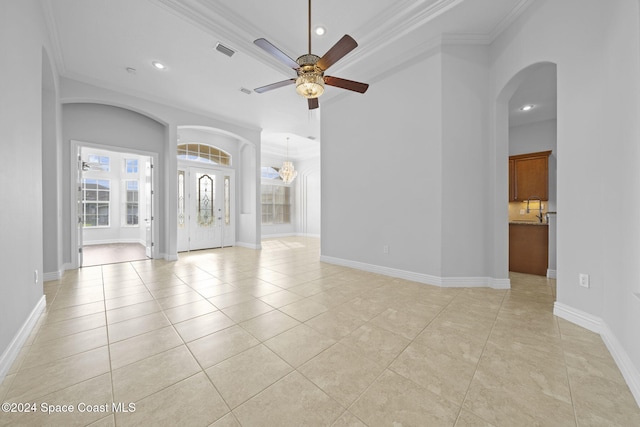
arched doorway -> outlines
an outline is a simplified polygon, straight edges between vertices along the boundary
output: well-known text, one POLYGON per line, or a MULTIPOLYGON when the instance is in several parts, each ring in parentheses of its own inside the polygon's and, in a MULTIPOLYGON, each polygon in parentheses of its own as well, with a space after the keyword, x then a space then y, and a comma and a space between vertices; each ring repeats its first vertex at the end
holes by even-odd
POLYGON ((555 279, 556 265, 556 225, 557 199, 556 195, 557 145, 557 106, 556 93, 557 79, 556 64, 549 62, 541 62, 526 67, 514 75, 499 93, 496 103, 496 125, 495 129, 496 165, 496 267, 498 272, 509 272, 509 228, 521 221, 526 224, 530 215, 522 203, 508 200, 509 190, 509 156, 551 150, 549 158, 549 198, 537 205, 544 216, 543 221, 548 230, 548 254, 546 276, 555 279))
POLYGON ((236 245, 236 174, 235 165, 239 157, 239 141, 229 135, 219 132, 214 128, 184 126, 178 128, 177 162, 177 252, 183 252, 193 250, 218 248, 236 245))

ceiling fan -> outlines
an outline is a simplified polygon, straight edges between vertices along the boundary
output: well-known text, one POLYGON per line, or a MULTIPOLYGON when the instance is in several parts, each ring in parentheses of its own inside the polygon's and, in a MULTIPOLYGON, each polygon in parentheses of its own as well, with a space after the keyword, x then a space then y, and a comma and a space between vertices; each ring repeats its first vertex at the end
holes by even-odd
POLYGON ((308 106, 310 110, 319 108, 318 98, 324 91, 324 84, 361 93, 365 93, 369 85, 367 84, 331 76, 325 76, 324 72, 332 65, 338 61, 358 46, 355 40, 350 35, 345 35, 321 57, 311 53, 311 0, 308 1, 308 54, 304 54, 299 57, 295 61, 264 38, 256 39, 254 43, 281 62, 295 70, 298 78, 293 78, 254 89, 255 92, 260 93, 290 85, 295 83, 297 93, 308 99, 308 106))

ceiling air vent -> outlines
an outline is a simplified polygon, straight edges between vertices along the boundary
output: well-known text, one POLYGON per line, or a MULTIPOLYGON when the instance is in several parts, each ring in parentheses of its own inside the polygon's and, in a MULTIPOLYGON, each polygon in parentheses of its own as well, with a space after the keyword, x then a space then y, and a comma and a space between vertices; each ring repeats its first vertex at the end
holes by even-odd
POLYGON ((220 43, 217 43, 216 48, 216 50, 230 57, 235 53, 235 51, 225 46, 220 43))

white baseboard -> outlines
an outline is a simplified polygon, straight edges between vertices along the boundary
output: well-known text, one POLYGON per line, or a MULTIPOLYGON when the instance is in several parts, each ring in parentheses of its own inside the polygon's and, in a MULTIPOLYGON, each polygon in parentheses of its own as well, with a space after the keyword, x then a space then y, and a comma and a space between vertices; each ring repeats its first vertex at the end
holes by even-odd
POLYGON ((603 324, 602 319, 585 312, 555 301, 553 314, 557 316, 591 331, 596 333, 601 334, 603 324))
POLYGON ((236 246, 252 249, 258 250, 262 249, 262 248, 261 244, 248 243, 244 242, 236 242, 235 245, 236 246))
POLYGON ((269 234, 263 233, 261 236, 262 239, 280 238, 293 237, 298 236, 298 234, 294 232, 288 232, 286 233, 277 233, 269 234))
POLYGON ((296 233, 296 236, 303 237, 309 237, 316 238, 320 238, 321 236, 320 234, 306 233, 296 233))
POLYGON ((60 280, 62 277, 63 270, 58 270, 60 271, 51 272, 47 272, 43 274, 43 281, 51 281, 60 280))
POLYGON ((547 278, 556 279, 557 275, 556 274, 556 270, 547 269, 547 273, 546 276, 547 278))
POLYGON ((487 277, 443 277, 414 272, 370 264, 322 255, 320 255, 320 261, 328 263, 389 276, 441 287, 490 287, 496 289, 510 289, 510 279, 498 279, 487 277))
POLYGON ((609 329, 607 325, 603 323, 601 335, 604 342, 626 381, 639 407, 640 405, 640 373, 633 363, 613 332, 609 329))
POLYGON ((178 259, 178 253, 172 254, 161 253, 157 256, 161 259, 163 259, 167 261, 177 261, 178 259))
POLYGON ((129 243, 136 243, 146 247, 146 241, 139 239, 102 239, 104 240, 99 240, 83 241, 83 246, 87 246, 100 245, 108 244, 129 243))
POLYGON ((0 384, 4 379, 5 377, 33 329, 41 314, 44 310, 46 306, 46 298, 44 294, 32 310, 22 326, 16 334, 11 342, 0 357, 0 384))
POLYGON ((623 347, 613 332, 604 321, 600 318, 561 303, 557 302, 554 305, 554 315, 564 319, 599 334, 609 351, 617 365, 637 403, 640 407, 640 373, 623 347))
POLYGON ((314 234, 295 232, 290 232, 292 233, 288 233, 266 234, 262 233, 262 238, 265 239, 277 238, 294 237, 307 237, 320 238, 320 234, 314 234))

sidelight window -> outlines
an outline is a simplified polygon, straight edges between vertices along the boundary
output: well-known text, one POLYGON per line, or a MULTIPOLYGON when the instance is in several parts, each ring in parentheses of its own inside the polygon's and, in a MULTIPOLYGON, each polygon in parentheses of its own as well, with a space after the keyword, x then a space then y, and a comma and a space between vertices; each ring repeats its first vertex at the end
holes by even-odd
POLYGON ((139 184, 137 180, 126 180, 125 183, 126 205, 126 225, 138 225, 139 223, 138 215, 139 203, 139 184))

